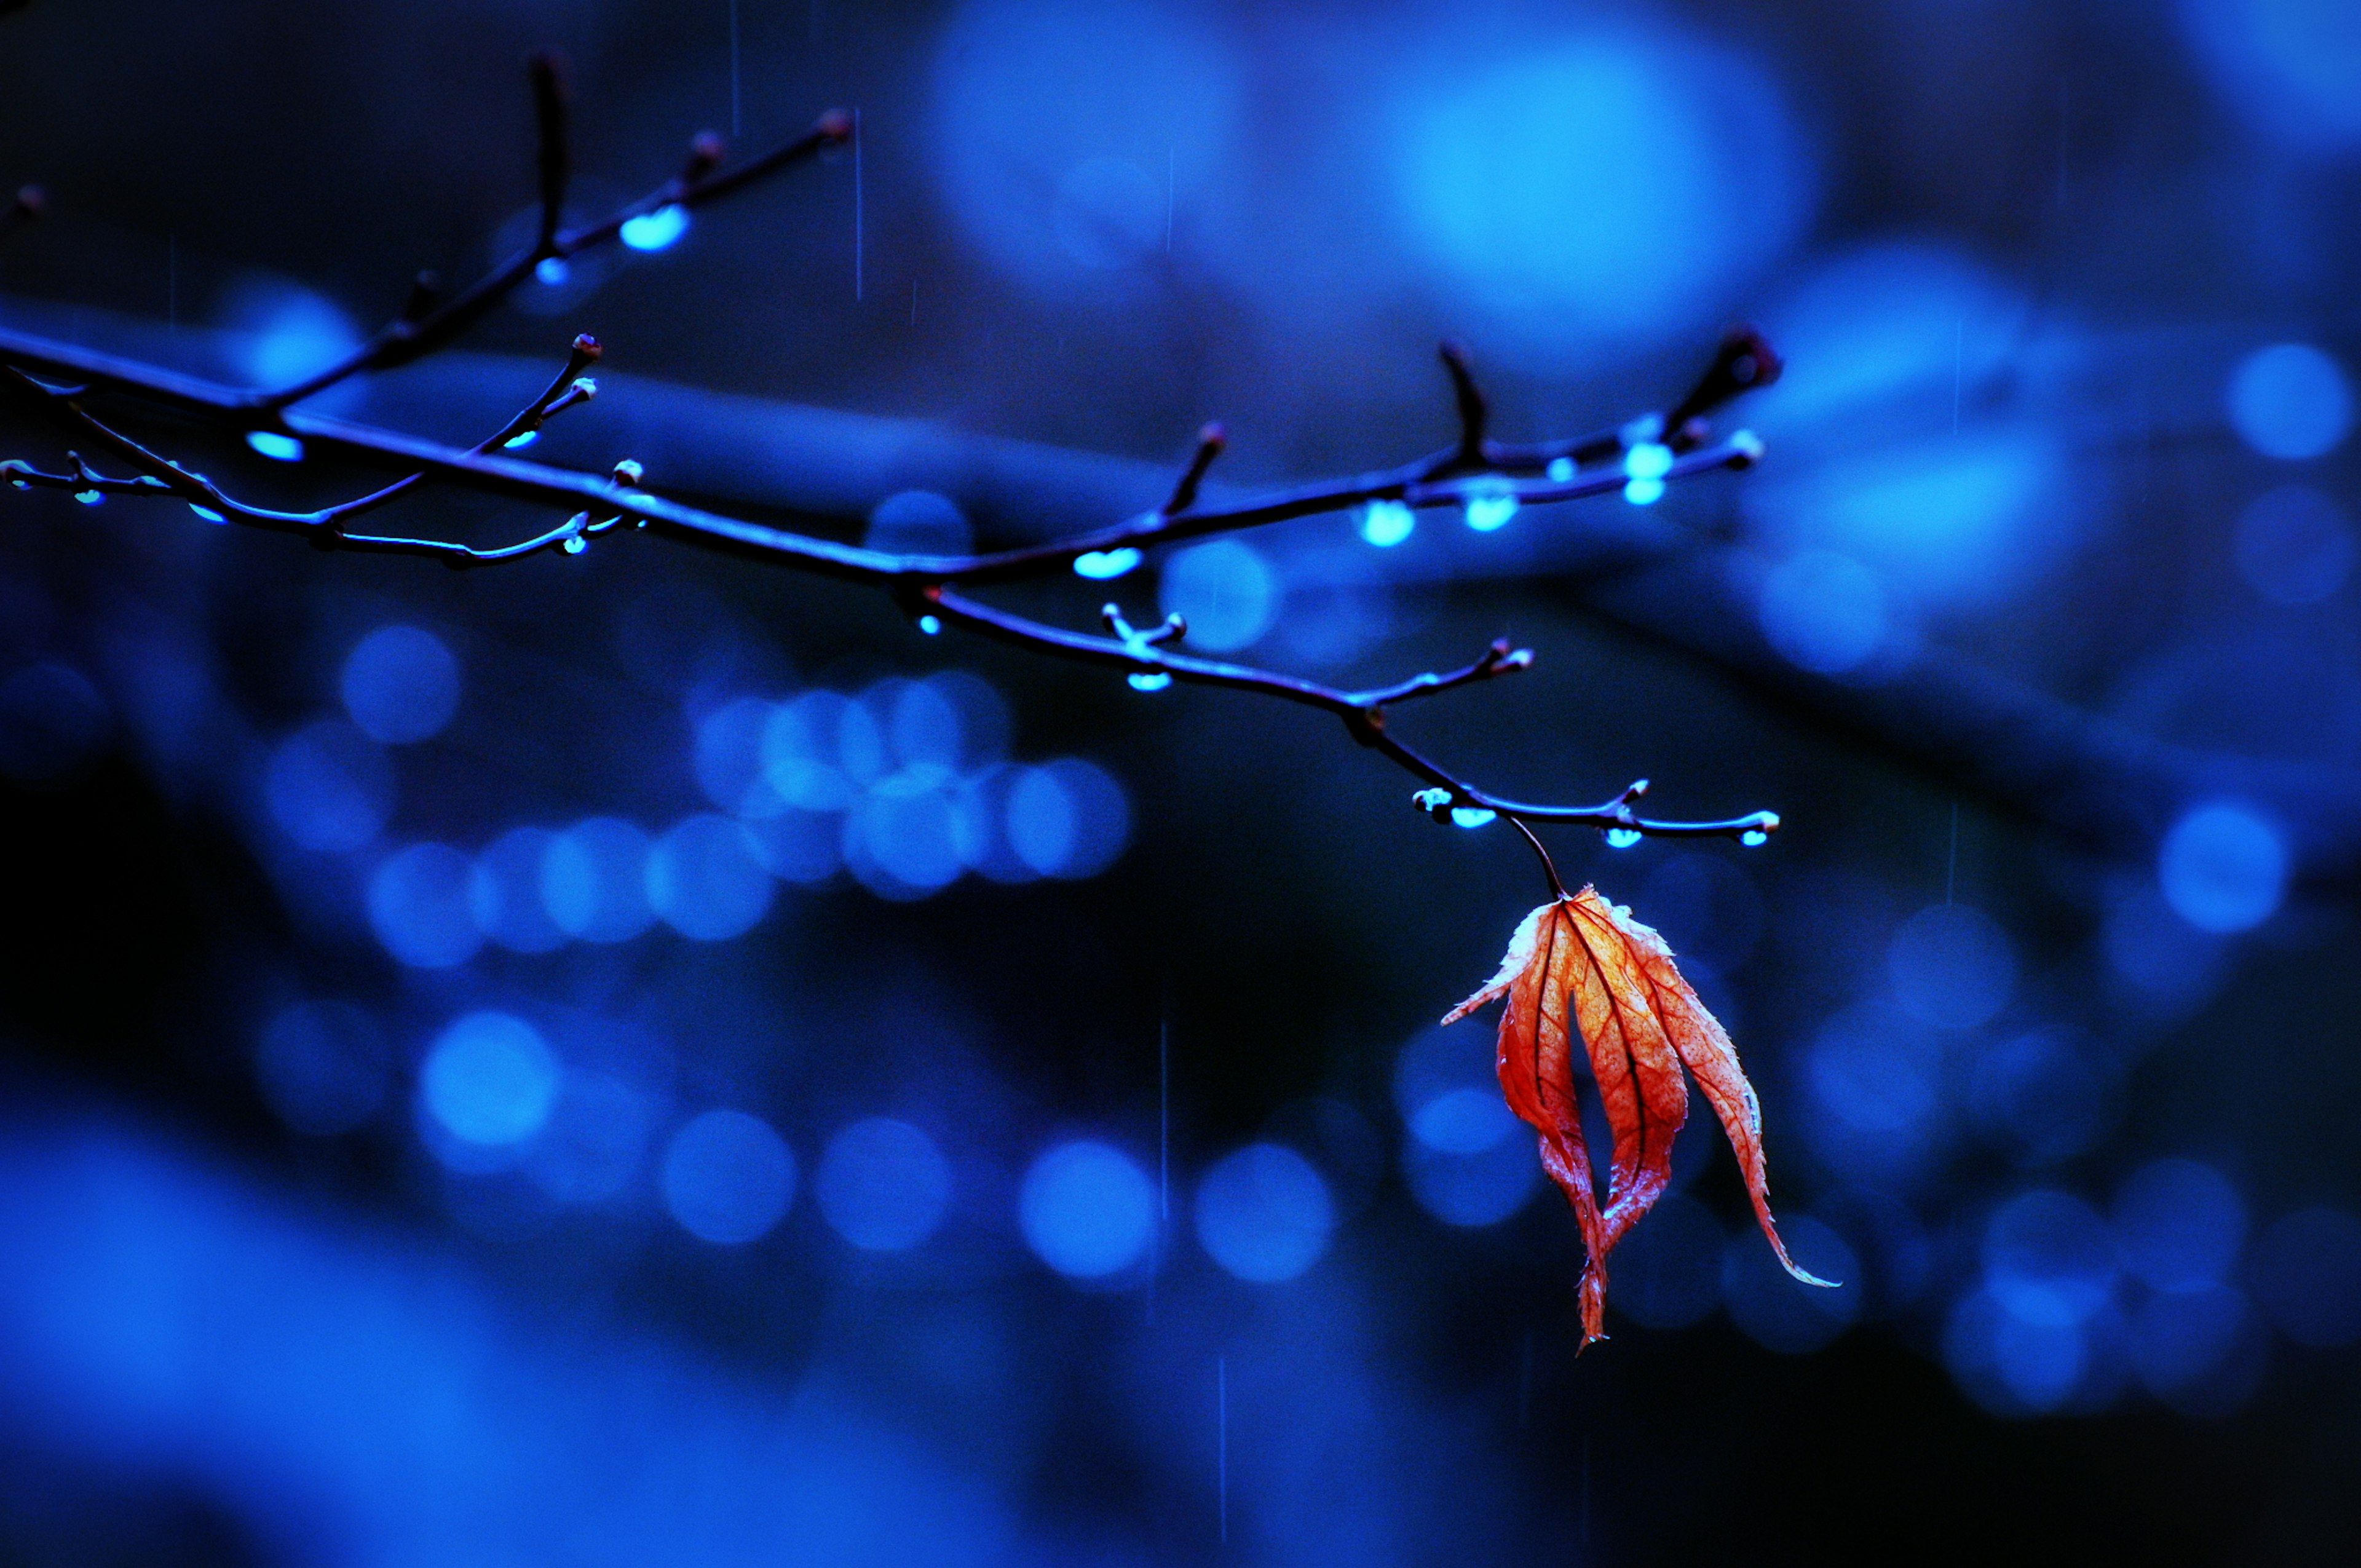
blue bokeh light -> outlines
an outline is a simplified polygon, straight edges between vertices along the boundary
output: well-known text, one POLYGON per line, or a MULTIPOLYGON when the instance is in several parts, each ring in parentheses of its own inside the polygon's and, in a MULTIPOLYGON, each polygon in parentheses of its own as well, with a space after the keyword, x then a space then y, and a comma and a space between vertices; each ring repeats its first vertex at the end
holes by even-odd
POLYGON ((1773 569, 1763 581, 1757 609, 1765 637, 1778 652, 1799 667, 1817 674, 1835 674, 1852 671, 1870 662, 1886 643, 1889 633, 1888 596, 1874 574, 1850 557, 1828 550, 1802 551, 1773 569))
POLYGON ((2354 414, 2352 389, 2341 366, 2324 352, 2310 345, 2290 343, 2263 347, 2242 359, 2232 373, 2224 397, 2229 422, 2247 445, 2264 455, 2290 461, 2321 457, 2340 444, 2351 429, 2354 414))
POLYGON ((341 677, 341 697, 355 724, 372 739, 386 744, 412 743, 428 739, 445 729, 456 711, 462 691, 459 665, 442 639, 420 627, 398 624, 379 627, 362 639, 346 657, 341 677))
POLYGON ((1972 1291, 1957 1302, 1945 1325, 1942 1348, 1946 1364, 1963 1391, 1990 1412, 2015 1418, 2047 1413, 2067 1404, 2092 1372, 2094 1322, 2061 1310, 2037 1297, 2024 1293, 2006 1299, 1989 1289, 1972 1291))
POLYGON ((488 939, 509 950, 525 953, 549 953, 565 945, 569 936, 551 919, 542 894, 542 868, 555 836, 540 828, 522 827, 504 833, 477 857, 468 887, 469 908, 478 928, 488 939))
POLYGON ((429 841, 409 845, 388 857, 370 875, 366 898, 372 927, 387 950, 404 964, 422 969, 451 968, 473 958, 482 944, 482 933, 475 919, 470 894, 473 865, 467 856, 445 844, 429 841))
POLYGON ((1615 1249, 1609 1272, 1609 1304, 1644 1327, 1664 1332, 1687 1327, 1710 1316, 1721 1304, 1726 1234, 1709 1211, 1693 1200, 1676 1193, 1664 1196, 1615 1249))
POLYGON ((1127 1156, 1101 1141, 1079 1140, 1054 1146, 1037 1159, 1025 1177, 1019 1194, 1019 1222, 1031 1250, 1058 1273, 1081 1280, 1103 1280, 1131 1268, 1146 1255, 1156 1230, 1155 1192, 1148 1178, 1127 1156))
POLYGON ((649 1098, 623 1080, 605 1072, 568 1070, 563 1074, 552 1110, 526 1155, 523 1170, 542 1191, 562 1203, 595 1205, 622 1194, 641 1168, 656 1120, 649 1098))
POLYGON ((1428 1147, 1449 1155, 1477 1155, 1495 1147, 1517 1130, 1520 1124, 1497 1089, 1463 1088, 1448 1090, 1424 1103, 1409 1120, 1412 1135, 1428 1147))
POLYGON ((2317 1205, 2281 1217, 2257 1238, 2249 1272, 2256 1297, 2275 1327, 2297 1343, 2316 1348, 2341 1348, 2361 1341, 2361 1221, 2340 1210, 2317 1205))
POLYGON ((646 859, 645 881, 648 904, 657 916, 685 937, 702 941, 728 940, 752 928, 770 908, 774 885, 756 837, 740 821, 711 814, 698 814, 675 824, 654 843, 646 859))
POLYGON ((1544 1182, 1533 1139, 1520 1133, 1472 1155, 1447 1152, 1413 1138, 1402 1147, 1403 1173, 1417 1203, 1436 1220, 1458 1228, 1479 1228, 1498 1224, 1523 1210, 1544 1182))
POLYGON ((918 1246, 936 1232, 949 1209, 953 1171, 933 1140, 918 1128, 902 1121, 880 1117, 860 1120, 840 1130, 829 1140, 814 1176, 814 1196, 825 1220, 846 1242, 867 1252, 899 1252, 918 1246))
POLYGON ((2212 69, 2217 83, 2258 127, 2290 145, 2323 151, 2361 141, 2361 96, 2352 85, 2361 79, 2361 28, 2347 0, 2181 0, 2180 14, 2202 61, 2212 69))
POLYGON ((970 0, 944 28, 935 57, 931 173, 965 235, 998 269, 1028 287, 1057 294, 1105 286, 1163 247, 1176 181, 1196 190, 1219 187, 1215 171, 1235 166, 1228 150, 1238 94, 1235 66, 1199 16, 1180 9, 1135 0, 1043 4, 1005 0, 970 0))
POLYGON ((857 787, 884 771, 885 748, 868 710, 836 691, 810 691, 775 707, 765 723, 762 744, 763 776, 783 801, 807 811, 840 811, 853 804, 857 787))
POLYGON ((718 1108, 702 1113, 681 1126, 668 1142, 659 1180, 665 1208, 686 1232, 714 1245, 739 1245, 757 1240, 775 1227, 793 1201, 796 1167, 790 1148, 768 1123, 745 1112, 718 1108))
POLYGON ((1662 332, 1714 313, 1752 271, 1773 259, 1799 230, 1813 206, 1813 174, 1777 90, 1751 62, 1667 25, 1647 30, 1597 29, 1402 77, 1427 89, 1406 98, 1397 123, 1397 217, 1403 238, 1444 290, 1494 317, 1505 352, 1545 355, 1603 337, 1662 332))
POLYGON ((544 848, 540 872, 540 893, 551 922, 570 936, 596 944, 624 941, 643 932, 655 918, 648 895, 649 843, 645 834, 629 823, 609 817, 591 817, 556 835, 544 848))
POLYGON ((2235 532, 2235 557, 2243 578, 2265 599, 2282 605, 2315 604, 2333 598, 2349 578, 2361 547, 2357 547, 2349 518, 2332 498, 2310 486, 2285 486, 2265 492, 2241 512, 2235 532))
POLYGON ((892 554, 952 556, 967 554, 974 543, 972 525, 962 510, 948 497, 928 490, 905 490, 887 497, 871 510, 862 543, 866 548, 892 554))
POLYGON ((785 804, 765 777, 762 747, 774 706, 760 697, 741 696, 722 704, 697 718, 691 750, 692 766, 701 790, 716 808, 756 820, 776 814, 785 804))
MULTIPOLYGON (((273 389, 297 382, 338 361, 360 345, 363 335, 348 316, 323 297, 283 281, 257 278, 237 285, 225 302, 224 319, 238 335, 231 340, 236 369, 253 385, 273 389)), ((357 389, 347 386, 330 389, 314 406, 335 407, 349 400, 357 389)))
POLYGON ((2236 805, 2219 803, 2198 806, 2180 818, 2167 834, 2158 850, 2158 873, 2164 897, 2175 913, 2201 930, 2223 935, 2250 929, 2268 919, 2280 907, 2290 870, 2287 850, 2277 829, 2252 811, 2236 805))
POLYGON ((1038 875, 1073 879, 1092 877, 1114 862, 1129 842, 1130 807, 1123 786, 1101 768, 1079 759, 1060 759, 1039 767, 1019 770, 1007 787, 1005 829, 1008 845, 1017 859, 1038 875))
POLYGON ((1278 1283, 1296 1278, 1312 1267, 1326 1249, 1337 1216, 1326 1183, 1312 1164, 1292 1149, 1278 1144, 1257 1143, 1228 1155, 1207 1170, 1199 1183, 1194 1210, 1198 1239, 1208 1254, 1233 1276, 1255 1283, 1278 1283))
POLYGON ((391 1054, 382 1030, 369 1014, 347 1003, 313 1001, 295 1003, 278 1014, 264 1029, 256 1046, 255 1059, 258 1086, 273 1111, 293 1130, 316 1137, 348 1133, 370 1121, 384 1104, 390 1081, 391 1054))
POLYGON ((2052 1315, 2072 1322, 2086 1319, 2109 1302, 2118 1267, 2114 1238, 2103 1220, 2083 1201, 2063 1191, 2038 1189, 2020 1195, 1996 1209, 1987 1223, 1981 1249, 1988 1288, 2019 1317, 2033 1322, 2052 1315))
POLYGON ((2191 1159, 2167 1158, 2151 1162, 2132 1174, 2118 1190, 2113 1209, 2118 1248, 2127 1271, 2158 1290, 2186 1289, 2216 1283, 2230 1277, 2245 1239, 2246 1222, 2246 1205, 2235 1187, 2217 1170, 2191 1159))
POLYGON ((448 1135, 467 1144, 498 1147, 519 1145, 539 1132, 549 1118, 558 1091, 559 1065, 540 1033, 525 1021, 505 1013, 486 1011, 467 1014, 451 1025, 431 1047, 420 1070, 419 1091, 424 1109, 448 1135))
POLYGON ((2052 1027, 2035 1030, 1988 1045, 1975 1056, 1968 1080, 1968 1103, 1985 1139, 2026 1168, 2048 1165, 2088 1152, 2115 1129, 2121 1108, 2121 1070, 2113 1058, 2094 1041, 2072 1028, 2052 1027))
POLYGON ((344 719, 323 719, 295 732, 273 750, 264 768, 264 798, 273 820, 292 841, 307 849, 328 853, 348 853, 373 843, 387 823, 396 801, 393 771, 382 749, 344 719))
POLYGON ((1888 969, 1896 999, 1911 1013, 1931 1024, 1949 1028, 1970 1028, 1990 1021, 2004 1008, 2015 992, 2017 965, 2013 943, 1991 918, 1968 905, 1948 904, 1929 906, 1906 921, 1894 936, 1888 949, 1888 969))
POLYGON ((968 867, 957 800, 944 788, 922 786, 914 788, 875 788, 846 822, 847 863, 863 884, 884 898, 898 899, 923 897, 954 882, 968 867))
POLYGON ((1270 629, 1281 600, 1279 579, 1259 552, 1241 540, 1221 539, 1177 552, 1164 565, 1159 583, 1159 604, 1167 614, 1180 614, 1187 621, 1189 644, 1212 652, 1235 652, 1254 644, 1270 629))

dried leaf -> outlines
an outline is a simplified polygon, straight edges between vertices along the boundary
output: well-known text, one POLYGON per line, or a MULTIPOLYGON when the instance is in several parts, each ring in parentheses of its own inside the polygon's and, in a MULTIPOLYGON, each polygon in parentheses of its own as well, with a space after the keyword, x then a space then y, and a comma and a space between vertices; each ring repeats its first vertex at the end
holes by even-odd
POLYGON ((1587 1256, 1578 1292, 1586 1344, 1603 1335, 1607 1255, 1669 1187, 1672 1144, 1688 1111, 1684 1066, 1720 1119, 1735 1152, 1762 1227, 1786 1271, 1806 1284, 1828 1285, 1794 1265, 1777 1234, 1768 1205, 1759 1107, 1725 1031, 1682 977, 1662 936, 1587 888, 1533 910, 1516 929, 1498 974, 1444 1019, 1447 1024, 1505 994, 1497 1057, 1508 1106, 1538 1132, 1543 1167, 1565 1193, 1576 1213, 1587 1256), (1571 1050, 1577 1034, 1587 1048, 1613 1138, 1605 1204, 1600 1205, 1580 1122, 1571 1050))

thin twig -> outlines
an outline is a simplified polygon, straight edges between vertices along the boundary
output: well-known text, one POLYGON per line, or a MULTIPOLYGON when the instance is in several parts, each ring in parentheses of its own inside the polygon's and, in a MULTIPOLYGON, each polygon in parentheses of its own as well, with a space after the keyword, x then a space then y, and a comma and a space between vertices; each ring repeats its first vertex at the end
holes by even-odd
POLYGON ((357 374, 409 364, 444 346, 526 281, 544 261, 564 261, 615 240, 631 219, 668 207, 693 209, 719 201, 772 173, 847 141, 853 132, 850 115, 832 110, 802 135, 733 170, 719 170, 722 144, 708 133, 696 138, 683 173, 598 223, 568 231, 560 227, 567 167, 566 88, 555 56, 540 54, 532 61, 539 144, 537 161, 541 209, 536 240, 457 297, 415 316, 407 310, 357 349, 313 375, 282 389, 248 394, 244 406, 257 411, 283 411, 357 374))

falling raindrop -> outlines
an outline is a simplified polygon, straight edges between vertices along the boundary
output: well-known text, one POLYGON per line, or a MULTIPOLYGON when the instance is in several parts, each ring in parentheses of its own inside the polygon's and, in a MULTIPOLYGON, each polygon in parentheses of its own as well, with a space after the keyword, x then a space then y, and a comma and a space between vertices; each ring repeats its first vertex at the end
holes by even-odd
POLYGON ((1769 834, 1764 828, 1749 828, 1741 833, 1739 841, 1742 845, 1750 848, 1760 847, 1768 841, 1769 834))
POLYGON ((194 515, 204 521, 214 523, 224 523, 227 521, 222 513, 205 507, 191 503, 191 510, 194 515))
POLYGON ((74 499, 87 506, 96 506, 102 504, 104 499, 103 493, 95 489, 85 489, 74 493, 74 499))
POLYGON ((1626 500, 1635 506, 1652 505, 1662 498, 1665 490, 1665 483, 1660 478, 1633 478, 1627 483, 1623 491, 1626 500))
POLYGON ((932 636, 939 635, 942 629, 942 623, 939 617, 931 614, 920 616, 917 623, 918 629, 924 635, 932 636))
POLYGON ((1486 826, 1496 819, 1498 814, 1489 808, 1461 806, 1452 809, 1451 817, 1454 825, 1464 828, 1474 829, 1486 826))
POLYGON ((1465 518, 1468 528, 1483 533, 1499 530, 1513 519, 1520 508, 1519 499, 1512 491, 1493 488, 1469 492, 1466 499, 1465 518))
POLYGON ((1150 693, 1164 690, 1172 685, 1173 679, 1171 674, 1161 672, 1137 672, 1128 676, 1129 685, 1137 691, 1150 693))
POLYGON ((1141 553, 1136 548, 1124 547, 1106 552, 1088 552, 1077 556, 1072 565, 1077 575, 1094 580, 1108 580, 1123 576, 1138 566, 1142 559, 1141 553))
POLYGON ((1358 532, 1367 543, 1383 548, 1398 545, 1409 538, 1415 528, 1415 512, 1400 500, 1372 500, 1362 509, 1358 532))
POLYGON ((1609 847, 1619 850, 1633 848, 1642 841, 1643 835, 1639 828, 1628 827, 1617 827, 1607 829, 1604 836, 1609 847))
POLYGON ((534 268, 534 274, 539 282, 547 287, 555 288, 564 285, 570 276, 570 269, 565 258, 550 257, 541 260, 534 268))
POLYGON ((686 210, 677 203, 671 203, 627 220, 620 226, 619 236, 626 247, 642 252, 661 251, 678 242, 687 231, 689 219, 686 210))
POLYGON ((506 441, 503 444, 508 449, 521 449, 533 444, 538 438, 540 433, 536 430, 526 430, 506 441))
POLYGON ((581 554, 587 548, 587 541, 578 534, 568 538, 563 543, 563 548, 568 554, 581 554))
POLYGON ((1571 457, 1562 456, 1551 461, 1545 469, 1546 476, 1552 482, 1563 484, 1571 481, 1576 476, 1576 466, 1571 457))
POLYGON ((291 463, 302 461, 304 454, 302 443, 295 437, 273 431, 258 430, 249 432, 246 438, 250 448, 261 455, 274 460, 291 463))

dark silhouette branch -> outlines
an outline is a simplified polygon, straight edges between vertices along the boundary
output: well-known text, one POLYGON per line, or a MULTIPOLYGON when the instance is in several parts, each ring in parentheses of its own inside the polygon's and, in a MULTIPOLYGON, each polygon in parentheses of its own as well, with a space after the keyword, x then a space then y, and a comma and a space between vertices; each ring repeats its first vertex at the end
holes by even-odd
POLYGON ((0 207, 0 238, 5 238, 15 229, 36 221, 46 213, 47 200, 44 192, 37 185, 27 184, 18 189, 5 207, 0 207))
MULTIPOLYGON (((602 350, 586 334, 546 389, 490 437, 465 449, 295 411, 302 400, 353 376, 412 362, 445 345, 543 265, 615 239, 633 217, 715 200, 852 135, 849 118, 831 113, 803 137, 727 172, 719 137, 699 136, 681 173, 656 192, 588 229, 562 228, 568 165, 566 82, 554 56, 532 60, 539 142, 540 217, 535 243, 447 303, 431 274, 421 274, 397 319, 351 355, 292 387, 258 392, 227 388, 126 359, 0 329, 2 383, 78 438, 133 470, 127 477, 103 474, 76 449, 61 473, 9 459, 0 471, 16 489, 62 489, 93 505, 111 496, 176 497, 206 519, 302 536, 319 548, 420 556, 464 568, 557 550, 579 554, 593 538, 627 527, 666 533, 707 547, 884 588, 930 634, 953 624, 1047 653, 1121 670, 1144 692, 1181 681, 1278 697, 1336 714, 1355 739, 1422 781, 1414 802, 1437 819, 1473 828, 1505 816, 1531 839, 1531 823, 1598 827, 1619 843, 1642 837, 1730 837, 1758 843, 1779 825, 1772 812, 1697 823, 1643 818, 1633 811, 1645 780, 1598 806, 1563 806, 1509 800, 1455 775, 1389 733, 1388 707, 1529 668, 1533 654, 1501 639, 1468 665, 1357 692, 1185 652, 1182 618, 1137 629, 1113 602, 1102 609, 1107 636, 1074 631, 989 605, 965 591, 973 586, 1071 570, 1111 579, 1136 568, 1145 549, 1383 502, 1417 509, 1517 507, 1624 491, 1642 500, 1698 474, 1752 466, 1762 448, 1743 431, 1715 442, 1704 415, 1778 373, 1779 361, 1751 329, 1726 337, 1704 377, 1667 412, 1571 440, 1513 446, 1490 440, 1488 406, 1463 345, 1442 345, 1460 429, 1455 444, 1397 468, 1293 488, 1228 506, 1198 510, 1201 484, 1227 441, 1222 427, 1209 424, 1164 505, 1122 524, 1038 546, 964 555, 891 554, 726 516, 646 493, 639 463, 625 459, 602 477, 517 461, 502 451, 529 444, 549 419, 596 393, 585 374, 602 350), (250 504, 91 411, 93 395, 123 395, 240 431, 271 455, 299 459, 313 448, 403 471, 403 477, 358 497, 306 512, 250 504), (565 522, 520 542, 487 549, 445 539, 353 532, 346 525, 434 481, 570 512, 565 522)), ((24 216, 38 212, 38 195, 17 201, 24 216)))
POLYGON ((567 91, 557 58, 544 53, 531 61, 539 140, 537 161, 540 214, 536 241, 453 300, 436 304, 433 288, 413 289, 409 305, 389 324, 347 356, 286 388, 247 394, 246 407, 259 411, 280 411, 356 375, 408 364, 446 345, 533 277, 544 263, 561 262, 616 240, 631 220, 671 207, 687 211, 722 200, 763 178, 851 139, 852 118, 842 111, 830 111, 803 134, 734 169, 722 171, 723 145, 710 132, 696 137, 682 174, 596 224, 568 231, 561 225, 569 160, 566 136, 567 91))

